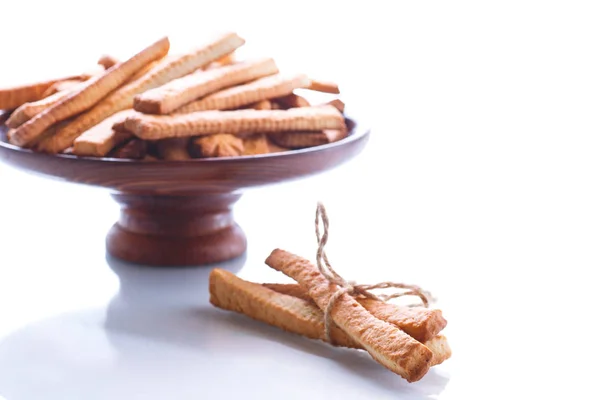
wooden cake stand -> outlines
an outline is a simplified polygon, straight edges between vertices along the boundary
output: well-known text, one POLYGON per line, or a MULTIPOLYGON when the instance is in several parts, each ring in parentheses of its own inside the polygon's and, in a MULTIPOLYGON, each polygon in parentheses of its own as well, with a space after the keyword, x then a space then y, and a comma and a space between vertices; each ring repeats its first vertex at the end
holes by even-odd
POLYGON ((350 133, 348 137, 338 142, 311 148, 263 155, 222 158, 195 159, 190 161, 144 161, 42 154, 7 144, 5 118, 0 117, 0 159, 9 165, 29 172, 80 184, 106 187, 121 207, 120 217, 108 233, 106 240, 107 251, 113 256, 131 262, 150 265, 171 266, 203 265, 228 260, 242 255, 246 248, 246 238, 242 230, 233 219, 232 206, 240 197, 243 189, 301 178, 323 172, 339 165, 359 154, 368 141, 369 131, 352 119, 346 120, 350 133))

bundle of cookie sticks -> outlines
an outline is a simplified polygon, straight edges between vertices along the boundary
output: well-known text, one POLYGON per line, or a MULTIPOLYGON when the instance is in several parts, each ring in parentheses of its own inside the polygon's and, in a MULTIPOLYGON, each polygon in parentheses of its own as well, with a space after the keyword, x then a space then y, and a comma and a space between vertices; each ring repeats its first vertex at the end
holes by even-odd
POLYGON ((0 89, 0 109, 15 109, 6 123, 9 128, 8 140, 15 145, 50 154, 66 153, 78 156, 159 159, 183 161, 199 157, 229 157, 270 153, 325 144, 343 139, 348 133, 343 114, 344 104, 336 97, 327 102, 313 105, 293 91, 300 88, 338 95, 339 91, 337 84, 311 79, 302 74, 290 75, 281 74, 273 58, 236 60, 235 51, 246 43, 237 33, 226 33, 210 40, 190 52, 176 55, 169 54, 170 44, 168 38, 163 38, 122 63, 110 56, 104 56, 97 62, 105 68, 92 74, 63 78, 16 88, 0 89))
MULTIPOLYGON (((402 295, 415 295, 425 299, 425 292, 416 286, 386 282, 378 285, 350 285, 331 269, 324 252, 328 232, 320 237, 317 229, 319 248, 316 266, 307 260, 281 249, 275 249, 265 261, 268 266, 294 279, 297 284, 262 284, 245 281, 230 272, 220 269, 211 270, 209 289, 211 303, 216 307, 244 314, 254 319, 309 338, 323 340, 333 345, 366 350, 378 362, 411 383, 420 380, 432 366, 440 364, 452 355, 446 338, 440 334, 447 324, 440 310, 428 308, 428 301, 424 300, 424 306, 407 307, 386 302, 384 296, 378 297, 365 289, 394 287, 408 289, 387 297, 398 297, 402 295)), ((326 217, 324 208, 320 204, 317 209, 317 218, 326 217)))

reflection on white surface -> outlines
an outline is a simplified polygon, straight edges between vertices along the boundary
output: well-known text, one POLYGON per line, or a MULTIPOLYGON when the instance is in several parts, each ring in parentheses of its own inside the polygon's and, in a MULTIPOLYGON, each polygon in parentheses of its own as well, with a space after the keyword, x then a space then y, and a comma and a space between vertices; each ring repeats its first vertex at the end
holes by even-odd
MULTIPOLYGON (((0 386, 8 399, 101 399, 158 398, 176 393, 178 399, 217 398, 237 398, 244 393, 256 398, 285 393, 288 399, 320 398, 327 393, 337 393, 351 399, 360 399, 375 396, 379 399, 393 398, 424 399, 441 392, 449 379, 435 369, 418 384, 410 385, 374 362, 365 352, 331 347, 323 343, 302 338, 248 319, 244 316, 216 309, 208 303, 207 280, 209 269, 185 269, 163 270, 130 265, 108 257, 108 263, 119 278, 121 289, 106 308, 95 308, 67 313, 33 323, 15 331, 0 342, 0 386), (297 381, 311 382, 300 386, 297 381)), ((235 272, 240 270, 246 260, 241 258, 219 266, 235 272)))

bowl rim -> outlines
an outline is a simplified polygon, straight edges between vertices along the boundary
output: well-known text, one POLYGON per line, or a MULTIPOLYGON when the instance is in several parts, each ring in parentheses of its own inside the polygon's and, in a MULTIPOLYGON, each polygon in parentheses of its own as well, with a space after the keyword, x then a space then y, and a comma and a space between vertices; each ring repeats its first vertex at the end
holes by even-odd
POLYGON ((6 119, 11 113, 5 111, 0 117, 0 155, 2 150, 21 153, 32 156, 56 158, 66 160, 77 160, 107 164, 162 165, 178 165, 226 163, 237 161, 262 160, 262 159, 281 158, 308 153, 316 153, 325 151, 354 142, 371 133, 371 128, 364 124, 365 120, 359 120, 354 118, 354 114, 349 115, 345 112, 344 117, 347 125, 352 124, 349 135, 343 139, 336 142, 317 146, 300 149, 292 149, 280 152, 262 154, 224 157, 202 158, 195 158, 188 160, 181 161, 165 160, 160 159, 152 161, 103 157, 81 156, 65 154, 50 154, 37 152, 11 144, 7 140, 7 133, 8 129, 5 124, 6 119))

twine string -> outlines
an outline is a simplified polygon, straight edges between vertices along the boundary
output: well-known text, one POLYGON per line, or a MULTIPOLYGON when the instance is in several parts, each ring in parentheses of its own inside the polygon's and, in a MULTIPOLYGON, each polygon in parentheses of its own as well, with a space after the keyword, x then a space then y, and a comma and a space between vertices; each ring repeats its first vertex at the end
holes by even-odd
POLYGON ((346 280, 334 270, 324 250, 329 238, 329 219, 325 208, 323 204, 319 202, 316 209, 315 226, 315 231, 318 244, 316 260, 318 268, 322 275, 330 282, 340 288, 330 297, 324 313, 325 333, 325 337, 327 341, 331 342, 330 334, 333 321, 331 315, 333 308, 338 300, 345 294, 355 297, 362 297, 385 302, 395 298, 406 296, 417 296, 424 307, 428 307, 431 301, 431 295, 420 287, 414 285, 402 283, 388 282, 388 281, 370 285, 360 284, 346 280), (385 294, 375 295, 371 290, 392 289, 390 288, 400 289, 399 291, 389 294, 385 294), (323 228, 321 232, 321 224, 323 228))

